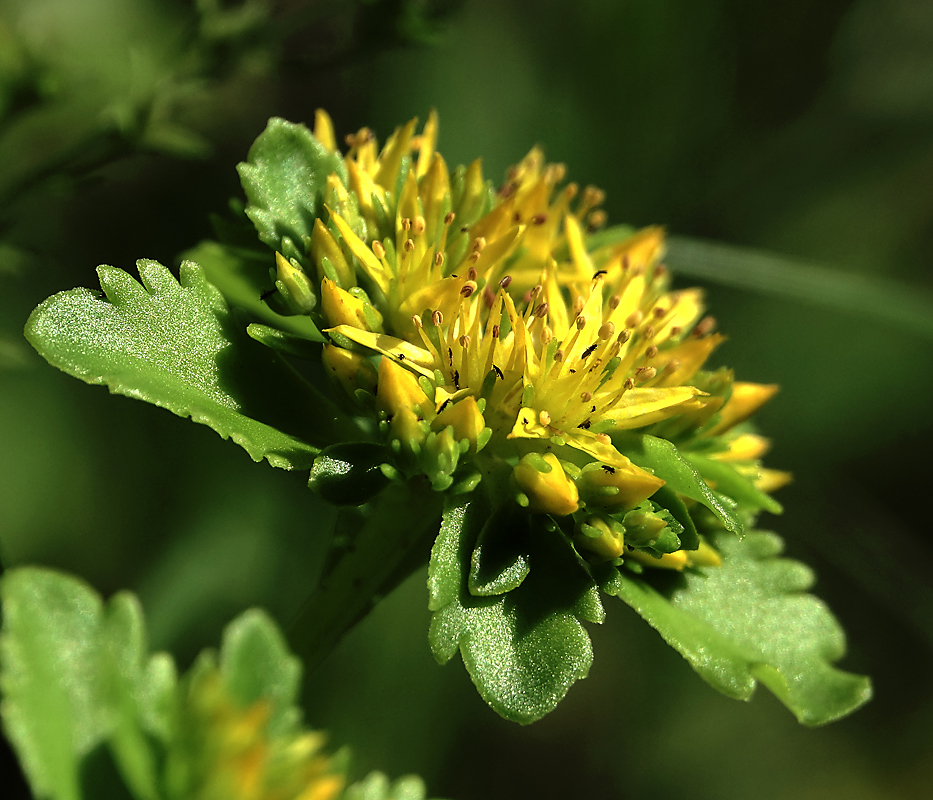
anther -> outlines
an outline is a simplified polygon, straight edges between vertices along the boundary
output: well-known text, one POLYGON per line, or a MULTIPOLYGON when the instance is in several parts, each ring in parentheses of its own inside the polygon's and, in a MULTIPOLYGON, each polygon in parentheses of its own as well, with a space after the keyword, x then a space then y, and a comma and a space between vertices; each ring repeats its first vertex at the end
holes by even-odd
POLYGON ((581 401, 585 403, 589 403, 592 399, 593 396, 591 392, 587 391, 583 391, 580 396, 581 401))
POLYGON ((412 223, 411 219, 406 217, 401 219, 401 225, 403 230, 408 231, 411 229, 412 223))
POLYGON ((444 225, 450 225, 453 221, 456 215, 452 211, 446 214, 444 218, 444 225))
POLYGON ((640 324, 643 319, 643 313, 639 310, 634 310, 626 319, 625 323, 627 328, 633 328, 640 324))
POLYGON ((585 305, 585 301, 582 296, 578 296, 574 300, 572 305, 572 309, 574 316, 578 316, 582 311, 585 305))
POLYGON ((619 333, 617 337, 617 341, 620 345, 626 343, 630 339, 631 335, 631 329, 625 328, 619 333))
POLYGON ((638 380, 645 381, 650 380, 656 376, 657 370, 653 367, 641 367, 636 370, 635 374, 638 380))
POLYGON ((651 359, 656 357, 658 353, 658 347, 654 345, 650 345, 645 351, 644 356, 645 359, 651 359))
POLYGON ((682 328, 679 326, 674 326, 670 328, 669 334, 671 337, 675 337, 679 336, 682 332, 682 328))
POLYGON ((406 252, 412 252, 415 246, 413 240, 409 238, 405 240, 403 247, 406 252))
POLYGON ((505 275, 499 282, 500 287, 506 290, 512 281, 512 277, 509 275, 505 275))
POLYGON ((476 252, 481 252, 486 245, 486 241, 485 237, 477 237, 473 242, 472 249, 476 252))
POLYGON ((575 321, 575 324, 578 330, 582 331, 586 324, 586 318, 583 316, 578 316, 575 321))
POLYGON ((564 356, 563 350, 559 349, 554 353, 554 359, 555 363, 561 362, 563 360, 564 356))
POLYGON ((439 326, 443 324, 443 320, 444 318, 442 312, 439 310, 435 310, 432 314, 432 322, 434 326, 439 326))
POLYGON ((492 328, 492 336, 494 339, 498 339, 500 335, 500 327, 498 324, 494 324, 492 328))
POLYGON ((529 298, 532 299, 536 298, 541 292, 543 287, 539 284, 532 287, 529 291, 529 298))
POLYGON ((460 295, 465 298, 469 297, 473 294, 477 287, 476 281, 466 281, 460 290, 460 295))
POLYGON ((652 309, 652 315, 657 319, 661 318, 667 314, 667 311, 664 307, 657 306, 652 309))
POLYGON ((540 335, 541 345, 547 346, 553 339, 553 333, 549 327, 545 326, 541 331, 540 335))
POLYGON ((540 213, 532 216, 531 221, 532 224, 538 226, 543 225, 547 220, 547 213, 540 213))
POLYGON ((468 348, 470 344, 470 339, 469 335, 464 334, 459 337, 459 344, 464 348, 468 348))
POLYGON ((481 255, 479 251, 475 251, 471 253, 469 258, 470 262, 475 264, 480 259, 481 255))
POLYGON ((644 328, 642 332, 642 336, 643 340, 649 340, 653 338, 655 334, 655 328, 651 325, 649 325, 644 328))
POLYGON ((590 231, 594 231, 603 228, 609 219, 605 211, 601 209, 597 209, 590 213, 587 219, 587 224, 590 231))
POLYGON ((615 326, 611 321, 607 321, 600 326, 597 335, 600 340, 607 340, 614 334, 615 326))
POLYGON ((535 317, 541 318, 545 317, 548 313, 549 306, 547 302, 543 302, 535 308, 533 313, 535 317))
POLYGON ((608 304, 610 309, 615 310, 620 304, 622 298, 618 295, 612 295, 609 299, 608 304))
POLYGON ((474 267, 470 267, 467 274, 468 280, 476 281, 478 275, 477 271, 474 267))
POLYGON ((422 322, 421 318, 417 315, 412 315, 411 319, 413 324, 416 329, 422 329, 422 322))
POLYGON ((539 420, 541 425, 546 427, 551 423, 551 418, 549 414, 546 410, 542 410, 539 414, 539 420))
POLYGON ((693 335, 698 338, 710 333, 716 327, 716 321, 714 317, 710 316, 706 316, 696 326, 693 331, 693 335))
POLYGON ((635 386, 635 382, 634 378, 630 376, 631 377, 627 377, 623 383, 623 388, 627 390, 632 390, 635 386))
POLYGON ((443 252, 438 251, 434 257, 434 262, 435 266, 439 267, 443 265, 445 256, 443 252))
POLYGON ((384 258, 386 253, 385 248, 380 241, 376 240, 372 242, 372 250, 375 256, 380 260, 384 258))

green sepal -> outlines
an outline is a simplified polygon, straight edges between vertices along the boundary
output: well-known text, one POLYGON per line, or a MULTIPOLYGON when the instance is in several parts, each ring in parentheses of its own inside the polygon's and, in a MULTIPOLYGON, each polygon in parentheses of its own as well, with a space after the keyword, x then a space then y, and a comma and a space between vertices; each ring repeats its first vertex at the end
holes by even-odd
POLYGON ((681 452, 682 457, 691 463, 702 477, 716 485, 717 491, 730 497, 738 503, 754 510, 762 509, 774 514, 781 514, 783 510, 781 504, 765 493, 756 488, 752 480, 736 471, 730 464, 708 458, 692 452, 681 452))
POLYGON ((580 620, 601 622, 604 614, 596 586, 563 533, 543 515, 533 517, 529 558, 530 572, 518 588, 506 594, 479 598, 468 591, 471 556, 488 515, 485 501, 477 501, 475 495, 448 499, 440 532, 432 550, 428 582, 432 618, 429 635, 432 651, 439 663, 446 663, 460 650, 465 665, 482 698, 501 716, 524 725, 539 719, 554 709, 575 681, 587 676, 592 660, 592 645, 580 620))
POLYGON ((275 355, 247 337, 230 312, 218 290, 209 283, 197 263, 182 263, 180 283, 165 266, 143 259, 137 263, 142 285, 124 271, 107 266, 97 268, 105 297, 86 289, 76 289, 50 297, 31 314, 25 329, 26 338, 50 364, 91 384, 106 384, 112 391, 149 402, 208 426, 243 447, 254 460, 267 459, 271 465, 287 469, 308 469, 321 446, 354 436, 356 429, 349 418, 275 355))
POLYGON ((612 438, 618 449, 638 466, 651 470, 657 476, 665 480, 666 487, 705 506, 719 519, 727 530, 741 537, 744 532, 744 526, 739 516, 712 491, 691 463, 687 461, 670 441, 645 434, 622 434, 612 438))
POLYGON ((871 698, 869 679, 839 670, 831 665, 845 654, 844 633, 822 601, 804 592, 813 585, 813 573, 801 563, 778 557, 784 547, 779 537, 771 533, 749 532, 743 540, 719 533, 711 541, 724 558, 721 566, 670 573, 646 570, 640 578, 620 570, 602 588, 622 598, 659 632, 711 686, 731 697, 748 700, 760 681, 806 725, 822 725, 852 712, 871 698))
POLYGON ((200 265, 208 281, 218 289, 230 305, 243 311, 252 319, 270 327, 303 339, 322 343, 327 340, 310 317, 302 314, 289 315, 281 314, 270 307, 265 297, 276 288, 269 275, 270 271, 275 265, 275 259, 270 253, 267 258, 259 258, 255 252, 227 246, 214 241, 204 241, 185 253, 184 257, 200 265))
POLYGON ((392 783, 382 772, 372 772, 363 779, 349 786, 341 796, 341 800, 425 800, 426 794, 426 788, 420 777, 413 775, 402 776, 392 783))
POLYGON ((679 533, 681 548, 687 550, 695 550, 699 547, 700 539, 695 523, 686 506, 674 490, 665 485, 652 495, 650 500, 666 510, 683 528, 679 533))
POLYGON ((364 442, 351 442, 334 445, 325 449, 314 461, 308 486, 315 490, 327 501, 338 506, 350 505, 357 506, 369 501, 390 483, 381 467, 384 463, 391 463, 392 455, 388 448, 380 444, 364 442))
POLYGON ((308 359, 317 358, 322 350, 319 344, 269 326, 251 322, 246 329, 247 335, 252 339, 278 353, 308 359))
POLYGON ((247 159, 237 167, 247 199, 246 213, 255 226, 261 241, 287 258, 295 257, 305 265, 315 218, 322 215, 324 193, 327 178, 333 171, 346 183, 346 172, 340 154, 328 151, 304 125, 295 124, 279 118, 273 118, 250 148, 247 159))

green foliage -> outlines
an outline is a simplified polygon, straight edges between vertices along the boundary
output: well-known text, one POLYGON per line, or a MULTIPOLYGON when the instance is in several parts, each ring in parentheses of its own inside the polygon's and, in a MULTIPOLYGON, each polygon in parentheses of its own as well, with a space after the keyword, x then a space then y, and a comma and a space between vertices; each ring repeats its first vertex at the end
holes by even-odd
POLYGON ((724 556, 722 566, 683 573, 669 580, 635 577, 621 570, 604 588, 627 602, 673 646, 709 684, 730 697, 749 700, 758 680, 766 686, 806 725, 821 725, 850 713, 871 698, 869 679, 836 669, 831 664, 843 656, 845 649, 843 631, 822 602, 806 592, 815 581, 810 570, 800 563, 778 557, 783 547, 780 539, 771 533, 751 532, 741 541, 722 533, 713 540, 724 556))
POLYGON ((232 317, 218 291, 205 279, 199 267, 188 261, 182 266, 180 283, 162 266, 152 261, 139 261, 141 285, 122 270, 101 266, 98 271, 105 297, 81 288, 50 297, 33 312, 26 326, 26 338, 51 364, 87 382, 108 385, 111 391, 147 401, 204 424, 243 447, 255 461, 266 457, 271 465, 288 469, 309 469, 318 448, 334 431, 336 413, 314 390, 236 331, 232 317), (257 390, 266 382, 278 385, 284 396, 269 401, 257 390))
MULTIPOLYGON (((320 797, 333 797, 341 777, 330 778, 337 764, 316 753, 320 741, 301 727, 301 712, 296 705, 301 668, 274 622, 262 610, 250 609, 226 626, 219 654, 205 649, 187 674, 178 680, 173 660, 164 653, 149 655, 141 607, 134 595, 121 592, 105 604, 92 588, 70 576, 39 568, 19 568, 6 573, 0 581, 4 621, 0 637, 0 685, 4 728, 18 753, 35 797, 52 800, 79 800, 110 794, 85 773, 88 759, 98 747, 107 748, 130 796, 138 800, 214 798, 224 785, 241 797, 236 757, 242 742, 264 758, 260 768, 244 774, 244 781, 268 780, 303 791, 322 779, 320 797)), ((424 784, 414 775, 391 783, 379 772, 348 788, 343 796, 351 800, 424 800, 424 784)))
POLYGON ((530 570, 520 583, 506 575, 514 573, 517 559, 502 560, 501 579, 488 578, 480 588, 470 578, 472 556, 479 538, 507 537, 513 532, 503 525, 501 516, 488 517, 488 507, 481 499, 457 500, 448 504, 439 535, 432 551, 429 573, 430 610, 434 611, 429 636, 433 654, 441 664, 448 661, 460 650, 465 665, 482 698, 503 717, 524 724, 540 719, 554 708, 575 681, 587 676, 592 659, 592 646, 581 621, 602 622, 604 613, 596 588, 559 530, 547 530, 540 516, 525 543, 530 570), (489 589, 498 583, 496 595, 489 589))
POLYGON ((246 212, 256 227, 260 240, 272 249, 303 261, 308 251, 314 221, 323 211, 323 197, 327 176, 336 171, 346 183, 345 169, 340 155, 327 151, 306 127, 274 117, 251 147, 247 162, 239 164, 238 169, 248 202, 246 212))

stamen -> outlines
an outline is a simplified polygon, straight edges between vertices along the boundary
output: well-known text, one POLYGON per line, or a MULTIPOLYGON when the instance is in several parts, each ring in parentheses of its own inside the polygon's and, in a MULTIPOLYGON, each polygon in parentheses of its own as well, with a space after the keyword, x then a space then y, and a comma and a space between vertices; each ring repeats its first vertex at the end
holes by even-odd
POLYGON ((710 316, 706 316, 696 326, 693 331, 693 335, 698 338, 704 336, 712 331, 716 325, 716 321, 714 317, 710 316))
POLYGON ((512 281, 512 277, 509 275, 505 275, 499 282, 500 287, 506 290, 512 281))
POLYGON ((465 282, 460 290, 460 295, 465 298, 469 297, 473 294, 477 287, 476 281, 469 280, 465 282))
POLYGON ((610 321, 606 321, 599 329, 597 335, 600 340, 606 340, 613 336, 615 328, 614 324, 610 321))
POLYGON ((641 367, 636 370, 635 375, 638 380, 644 382, 652 379, 656 376, 657 370, 653 367, 641 367))
POLYGON ((625 323, 627 328, 635 328, 643 321, 644 316, 641 310, 634 310, 626 319, 625 323))
POLYGON ((549 305, 547 302, 543 302, 535 308, 533 313, 535 317, 541 318, 545 317, 548 313, 549 305))
POLYGON ((446 214, 444 218, 444 225, 450 225, 455 218, 455 214, 451 211, 446 214))
POLYGON ((582 402, 587 403, 591 402, 593 396, 592 392, 588 391, 581 392, 580 398, 582 402))
POLYGON ((435 326, 439 326, 443 324, 443 320, 444 318, 442 312, 439 310, 435 310, 432 314, 432 321, 435 326))
POLYGON ((657 356, 658 352, 658 347, 654 345, 650 345, 645 351, 644 356, 645 359, 651 359, 657 356))
POLYGON ((631 330, 628 328, 624 328, 619 334, 617 338, 617 342, 621 345, 625 344, 631 337, 631 330))
POLYGON ((611 310, 615 310, 619 306, 621 301, 621 297, 617 294, 611 296, 608 301, 608 305, 611 310))
POLYGON ((416 329, 421 329, 423 324, 420 316, 413 314, 411 318, 413 324, 416 329))
POLYGON ((438 251, 434 257, 434 262, 435 266, 439 267, 443 265, 445 257, 443 252, 438 251))
POLYGON ((412 223, 411 219, 406 217, 401 219, 401 225, 403 230, 408 231, 411 229, 412 223))
POLYGON ((485 237, 477 237, 473 242, 472 248, 474 252, 481 252, 486 245, 486 241, 485 237))
POLYGON ((409 238, 405 240, 403 247, 406 252, 412 252, 415 246, 413 240, 409 238))
POLYGON ((384 247, 380 241, 374 240, 372 244, 372 250, 374 254, 377 258, 381 260, 385 258, 386 252, 384 247))
POLYGON ((536 226, 543 225, 547 220, 547 213, 540 213, 531 217, 531 223, 536 226))
POLYGON ((586 324, 586 318, 581 315, 576 317, 575 324, 578 331, 582 331, 586 324))
POLYGON ((494 339, 498 339, 500 335, 500 324, 495 324, 492 328, 492 336, 494 339))

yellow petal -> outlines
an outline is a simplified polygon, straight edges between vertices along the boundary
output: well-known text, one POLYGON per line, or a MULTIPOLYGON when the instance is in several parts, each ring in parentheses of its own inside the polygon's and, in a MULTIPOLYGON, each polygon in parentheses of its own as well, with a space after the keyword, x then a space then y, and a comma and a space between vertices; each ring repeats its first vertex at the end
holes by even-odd
POLYGON ((330 327, 343 326, 349 326, 366 330, 370 329, 365 312, 365 305, 363 301, 342 289, 334 282, 325 277, 322 281, 321 291, 322 301, 322 313, 325 321, 330 327))
POLYGON ((370 392, 374 392, 377 382, 377 373, 375 368, 365 356, 328 343, 324 345, 322 352, 322 361, 326 369, 343 387, 349 395, 353 395, 357 389, 363 389, 370 392))
POLYGON ((337 213, 330 211, 333 220, 341 235, 353 254, 359 261, 364 270, 384 295, 388 295, 390 280, 385 267, 366 244, 357 236, 343 218, 337 213))
POLYGON ((448 404, 446 408, 437 416, 432 424, 432 429, 436 431, 441 430, 449 425, 453 427, 453 433, 456 441, 467 439, 470 443, 471 452, 476 452, 477 442, 485 427, 485 421, 474 396, 466 396, 458 402, 448 404))
POLYGON ((650 497, 665 484, 663 480, 630 462, 615 467, 603 464, 595 464, 585 467, 576 482, 581 495, 588 506, 592 505, 608 508, 618 508, 631 509, 650 497))
POLYGON ((436 110, 432 108, 429 113, 428 118, 422 131, 418 161, 417 160, 416 173, 419 178, 425 175, 434 157, 438 132, 438 116, 436 110))
POLYGON ((739 436, 728 442, 728 450, 712 454, 710 458, 721 461, 751 461, 761 458, 770 448, 770 441, 759 435, 747 433, 739 436))
MULTIPOLYGON (((683 406, 694 399, 702 397, 706 394, 694 386, 677 386, 664 388, 635 388, 627 390, 618 403, 611 409, 600 415, 600 419, 612 420, 615 424, 615 429, 628 429, 640 427, 675 415, 685 410, 683 406)), ((602 393, 596 396, 598 402, 602 393)))
POLYGON ((726 431, 749 418, 762 406, 775 395, 779 387, 774 384, 767 385, 743 382, 735 382, 732 387, 732 394, 722 409, 720 422, 708 431, 707 435, 714 436, 726 431))
POLYGON ((379 157, 379 168, 373 182, 394 193, 397 178, 401 165, 402 158, 410 152, 411 146, 411 141, 417 121, 415 117, 392 134, 379 157))
POLYGON ((611 519, 605 519, 601 517, 590 517, 586 522, 579 526, 573 541, 579 550, 584 550, 596 556, 603 561, 613 560, 623 555, 625 551, 624 544, 624 535, 620 526, 611 519))
POLYGON ((755 481, 755 487, 761 491, 769 494, 787 485, 793 481, 793 477, 792 473, 785 471, 764 468, 759 471, 759 475, 755 481))
POLYGON ((688 551, 681 550, 670 553, 663 553, 659 559, 644 551, 637 549, 629 553, 627 557, 645 566, 681 571, 688 565, 689 561, 688 551))
POLYGON ((315 112, 315 119, 313 133, 316 139, 328 150, 332 152, 337 151, 337 147, 332 120, 328 114, 324 109, 318 108, 315 112))
POLYGON ((348 289, 356 285, 355 275, 353 270, 347 262, 343 252, 331 233, 323 223, 320 218, 316 218, 314 224, 311 237, 310 250, 313 259, 317 267, 319 281, 325 277, 322 264, 325 257, 330 261, 337 273, 338 284, 344 289, 348 289))
POLYGON ((385 334, 372 332, 348 325, 340 325, 323 331, 327 333, 334 333, 345 337, 350 340, 389 357, 384 359, 403 363, 426 377, 433 378, 434 361, 432 355, 427 351, 405 340, 385 334))

